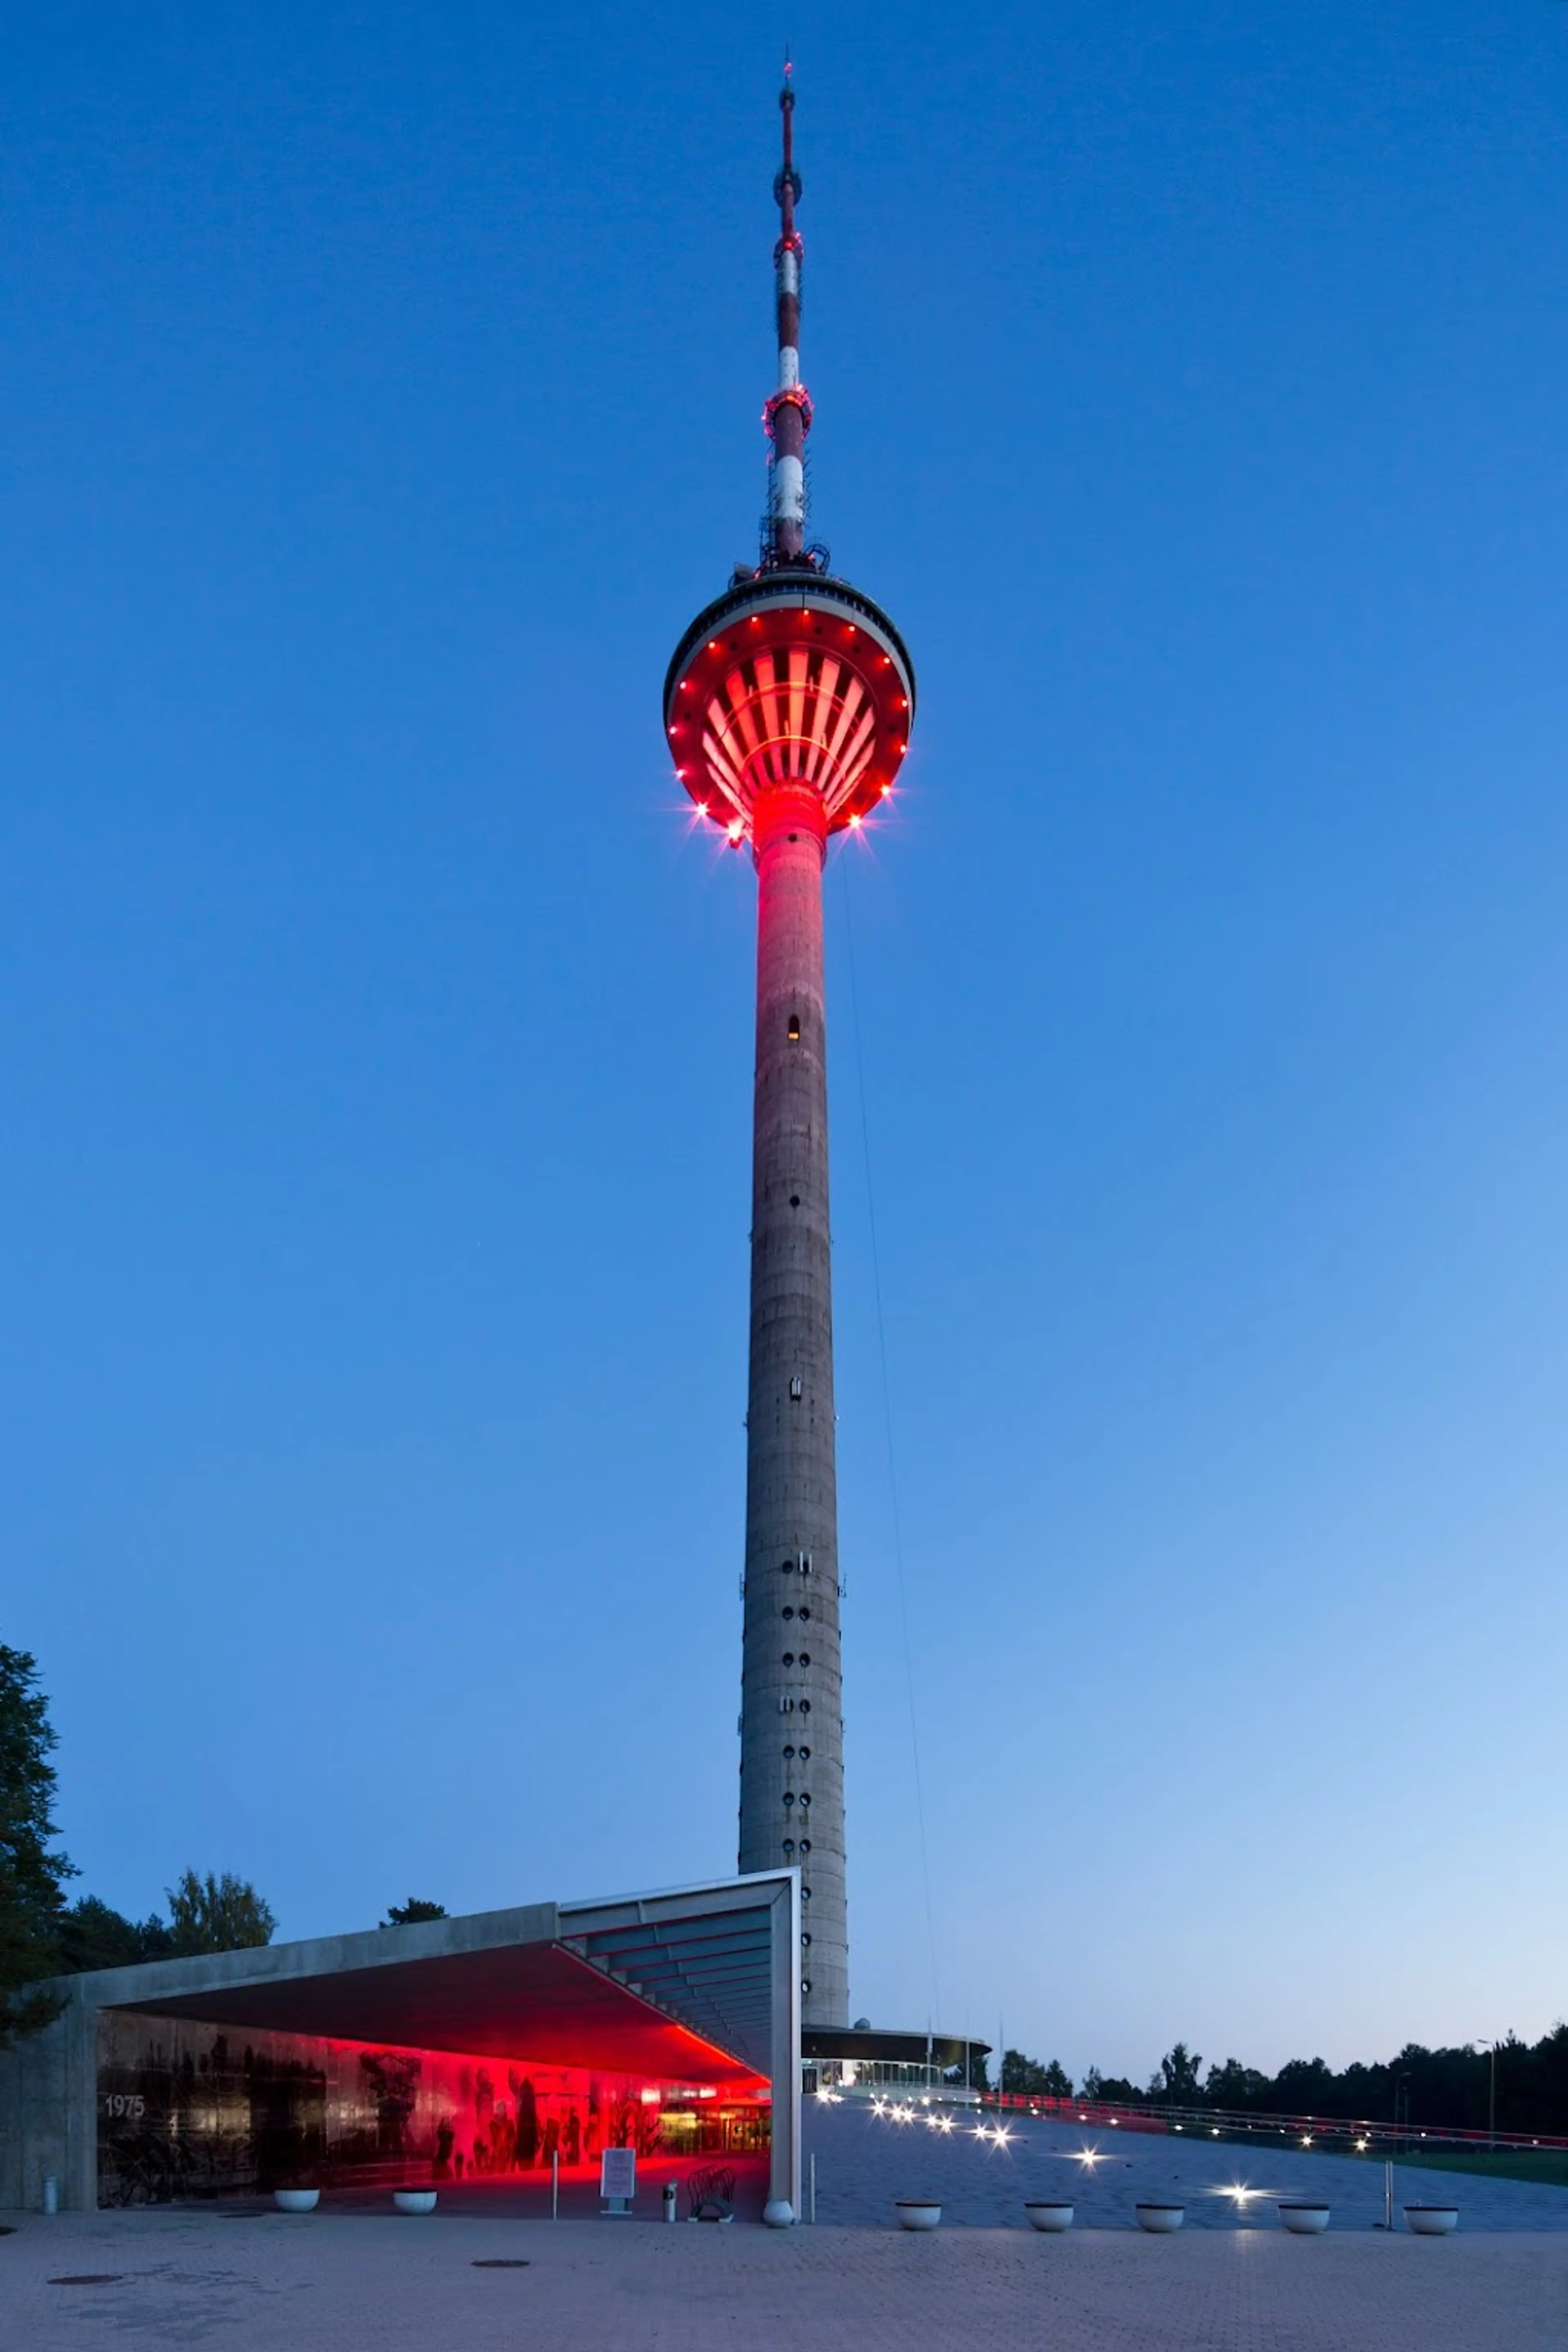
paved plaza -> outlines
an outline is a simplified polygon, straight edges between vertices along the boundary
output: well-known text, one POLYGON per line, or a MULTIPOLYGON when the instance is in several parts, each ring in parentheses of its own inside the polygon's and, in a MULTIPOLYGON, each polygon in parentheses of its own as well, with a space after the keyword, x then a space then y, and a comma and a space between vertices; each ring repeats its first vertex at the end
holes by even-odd
MULTIPOLYGON (((816 2158, 818 2223, 781 2233, 751 2227, 662 2226, 660 2188, 691 2170, 691 2159, 650 2159, 640 2167, 637 2219, 604 2220, 586 2184, 574 2181, 553 2225, 538 2177, 447 2185, 428 2221, 390 2217, 385 2191, 331 2192, 315 2216, 281 2217, 262 2200, 89 2215, 8 2214, 0 2246, 0 2352, 86 2352, 220 2346, 257 2352, 422 2352, 436 2344, 480 2352, 521 2341, 598 2352, 733 2352, 803 2336, 826 2352, 917 2352, 917 2347, 1060 2347, 1060 2352, 1562 2352, 1568 2347, 1568 2189, 1396 2168, 1395 2200, 1458 2202, 1460 2233, 1440 2241, 1382 2231, 1383 2164, 1297 2147, 1233 2146, 1025 2121, 1003 2147, 974 2138, 973 2116, 948 2132, 808 2102, 805 2147, 816 2158), (1306 2193, 1331 2200, 1334 2223, 1321 2239, 1287 2236, 1273 2200, 1306 2193), (1079 2226, 1060 2238, 1027 2230, 1024 2198, 1071 2194, 1079 2226), (1138 2198, 1179 2198, 1189 2219, 1179 2237, 1145 2237, 1132 2222, 1138 2198), (893 2198, 939 2195, 947 2218, 934 2236, 910 2236, 893 2226, 893 2198)), ((742 2215, 761 2201, 761 2167, 742 2165, 737 2200, 742 2215)))
POLYGON ((642 2228, 604 2221, 563 2222, 248 2214, 188 2210, 13 2219, 16 2233, 0 2240, 0 2341, 8 2352, 111 2352, 111 2347, 244 2347, 244 2352, 429 2352, 429 2347, 581 2346, 584 2352, 729 2352, 804 2339, 826 2352, 911 2352, 911 2347, 1060 2347, 1060 2352, 1562 2352, 1568 2336, 1568 2234, 1489 2234, 1433 2241, 1359 2231, 1298 2240, 1277 2231, 1211 2231, 1165 2239, 1103 2228, 1051 2239, 1016 2230, 954 2229, 923 2238, 884 2229, 642 2228), (106 2284, 50 2284, 84 2273, 111 2274, 106 2284))

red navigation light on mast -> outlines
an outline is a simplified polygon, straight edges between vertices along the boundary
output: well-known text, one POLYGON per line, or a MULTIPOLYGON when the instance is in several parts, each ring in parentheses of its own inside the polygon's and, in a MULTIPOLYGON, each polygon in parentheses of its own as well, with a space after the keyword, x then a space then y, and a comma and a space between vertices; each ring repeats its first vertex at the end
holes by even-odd
POLYGON ((773 185, 782 226, 773 250, 778 371, 763 418, 770 441, 768 504, 758 564, 737 571, 727 592, 695 618, 679 643, 665 680, 664 721, 676 771, 700 814, 752 850, 759 887, 740 1832, 740 1868, 800 1871, 801 2014, 808 2030, 847 2026, 848 1992, 826 1102, 822 871, 828 835, 860 825, 892 791, 908 743, 916 692, 910 656, 892 622, 866 594, 829 572, 826 551, 806 541, 805 446, 813 409, 800 375, 801 239, 795 220, 803 188, 793 153, 795 95, 785 63, 782 163, 773 185))

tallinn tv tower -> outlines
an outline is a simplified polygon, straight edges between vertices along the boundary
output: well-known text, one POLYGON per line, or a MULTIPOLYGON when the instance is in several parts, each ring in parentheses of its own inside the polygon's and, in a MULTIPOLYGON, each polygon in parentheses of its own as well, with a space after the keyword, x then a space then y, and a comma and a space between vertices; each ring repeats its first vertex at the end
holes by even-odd
POLYGON ((698 614, 680 640, 665 678, 664 717, 677 772, 702 815, 751 851, 759 883, 739 1864, 742 1872, 799 1865, 803 1891, 802 2012, 805 2027, 846 2027, 849 2019, 830 1241, 822 877, 829 835, 859 827, 894 792, 916 701, 912 664, 897 629, 875 603, 830 572, 826 549, 806 542, 805 456, 813 407, 799 371, 803 244, 795 222, 803 185, 793 155, 794 94, 787 63, 782 93, 783 157, 773 188, 782 221, 774 253, 778 378, 763 414, 770 448, 768 502, 758 565, 738 569, 727 592, 698 614))

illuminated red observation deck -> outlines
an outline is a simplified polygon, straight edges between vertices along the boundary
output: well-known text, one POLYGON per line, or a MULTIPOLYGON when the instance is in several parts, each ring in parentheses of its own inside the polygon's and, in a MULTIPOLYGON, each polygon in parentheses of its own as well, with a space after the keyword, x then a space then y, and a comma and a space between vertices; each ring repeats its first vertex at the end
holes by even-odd
POLYGON ((911 662, 894 624, 864 593, 831 574, 826 550, 806 543, 805 450, 813 411, 799 373, 801 241, 794 221, 802 184, 792 156, 794 95, 785 68, 783 165, 773 184, 782 229, 773 251, 779 371, 763 415, 770 440, 768 507, 757 565, 738 568, 727 591, 698 615, 680 640, 666 678, 663 718, 677 773, 702 815, 752 852, 759 887, 740 1827, 741 1870, 799 1869, 802 1904, 801 1994, 805 2028, 845 2028, 849 2017, 828 1168, 822 874, 829 835, 860 826, 895 791, 916 701, 911 662))
POLYGON ((902 640, 888 617, 858 589, 803 565, 763 568, 700 614, 681 642, 666 679, 667 729, 678 774, 702 814, 722 826, 733 843, 752 838, 759 803, 774 791, 814 803, 822 835, 858 826, 892 793, 908 745, 914 702, 913 671, 902 640))

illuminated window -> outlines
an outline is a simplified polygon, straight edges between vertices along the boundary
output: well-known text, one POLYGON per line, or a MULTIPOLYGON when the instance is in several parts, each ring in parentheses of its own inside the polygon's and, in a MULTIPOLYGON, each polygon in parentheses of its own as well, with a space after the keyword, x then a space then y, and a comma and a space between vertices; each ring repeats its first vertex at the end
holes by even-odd
POLYGON ((800 1940, 803 1948, 809 1948, 812 1939, 809 1932, 803 1932, 800 1940))
MULTIPOLYGON (((810 1794, 802 1791, 798 1801, 803 1808, 809 1808, 811 1801, 810 1794)), ((790 1798, 786 1798, 785 1802, 793 1801, 790 1798)))
POLYGON ((810 1665, 810 1656, 808 1653, 803 1651, 799 1655, 799 1663, 803 1667, 810 1665))
POLYGON ((803 1838, 800 1843, 800 1850, 803 1854, 811 1852, 810 1840, 803 1838))
POLYGON ((810 1612, 808 1608, 803 1606, 800 1610, 799 1614, 802 1621, 804 1622, 808 1620, 810 1616, 810 1612))
POLYGON ((789 1387, 791 1401, 801 1401, 803 1394, 803 1382, 799 1375, 791 1377, 789 1387))
POLYGON ((802 1979, 801 1989, 803 1995, 809 1995, 812 1990, 810 1980, 802 1979))
POLYGON ((787 1033, 790 1042, 798 1042, 801 1034, 801 1027, 799 1016, 792 1013, 789 1017, 787 1033))
MULTIPOLYGON (((807 1886, 803 1885, 801 1889, 801 1898, 803 1902, 809 1901, 811 1895, 811 1889, 807 1886)), ((809 1842, 805 1842, 806 1850, 809 1850, 809 1842)))
MULTIPOLYGON (((802 1747, 798 1752, 802 1760, 808 1760, 811 1754, 810 1747, 802 1747)), ((792 1749, 786 1748, 785 1752, 786 1756, 794 1753, 792 1749)))

